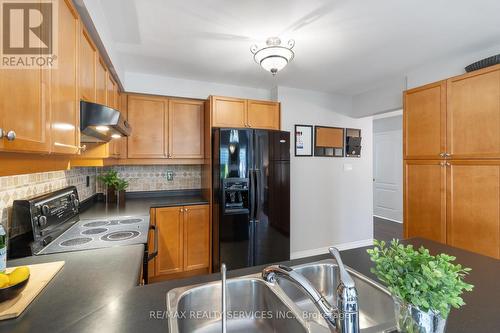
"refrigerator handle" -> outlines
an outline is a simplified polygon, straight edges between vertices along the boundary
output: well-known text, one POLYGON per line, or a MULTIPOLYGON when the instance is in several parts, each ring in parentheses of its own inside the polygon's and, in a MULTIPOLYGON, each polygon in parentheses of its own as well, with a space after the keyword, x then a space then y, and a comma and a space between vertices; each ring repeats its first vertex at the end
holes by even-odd
POLYGON ((255 215, 254 217, 255 205, 255 175, 253 169, 249 169, 249 182, 250 190, 249 188, 250 199, 250 203, 249 216, 250 222, 253 222, 255 215))
POLYGON ((260 207, 260 202, 259 198, 260 192, 259 190, 260 186, 260 169, 255 169, 254 172, 254 180, 255 184, 254 189, 254 201, 255 209, 253 215, 254 222, 259 222, 258 217, 259 217, 260 207))

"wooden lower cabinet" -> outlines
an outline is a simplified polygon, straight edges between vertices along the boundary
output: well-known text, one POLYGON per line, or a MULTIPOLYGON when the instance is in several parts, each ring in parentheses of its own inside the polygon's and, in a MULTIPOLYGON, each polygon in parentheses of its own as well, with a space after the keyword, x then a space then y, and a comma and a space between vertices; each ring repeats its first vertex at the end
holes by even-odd
POLYGON ((417 160, 405 161, 404 172, 404 230, 405 238, 420 237, 433 240, 439 242, 446 243, 446 171, 445 162, 437 160, 433 161, 417 160))
POLYGON ((478 160, 435 160, 431 161, 421 160, 405 160, 404 205, 404 232, 406 238, 415 237, 420 237, 436 241, 484 255, 500 259, 500 161, 478 160))
POLYGON ((210 232, 209 205, 194 205, 190 206, 184 206, 160 208, 153 208, 151 214, 152 223, 155 224, 159 234, 158 253, 157 257, 150 263, 149 273, 152 281, 169 279, 198 274, 199 273, 209 273, 210 269, 210 232))
POLYGON ((447 243, 453 246, 488 256, 500 259, 500 161, 450 161, 447 170, 448 195, 447 206, 448 217, 447 232, 447 243))

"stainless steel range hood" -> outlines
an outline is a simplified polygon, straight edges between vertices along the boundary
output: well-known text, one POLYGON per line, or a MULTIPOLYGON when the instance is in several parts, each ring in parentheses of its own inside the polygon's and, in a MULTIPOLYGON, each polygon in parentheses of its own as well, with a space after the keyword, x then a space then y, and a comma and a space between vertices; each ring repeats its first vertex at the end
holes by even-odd
POLYGON ((80 120, 81 142, 108 142, 113 138, 117 138, 123 136, 129 136, 131 132, 131 127, 118 110, 99 104, 84 101, 80 101, 80 120))

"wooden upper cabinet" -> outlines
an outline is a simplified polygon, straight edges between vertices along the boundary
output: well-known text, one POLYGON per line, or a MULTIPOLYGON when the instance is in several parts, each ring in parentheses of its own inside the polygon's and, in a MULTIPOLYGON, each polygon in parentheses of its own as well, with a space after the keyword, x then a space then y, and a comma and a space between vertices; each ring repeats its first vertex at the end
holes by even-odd
POLYGON ((132 129, 132 133, 128 138, 128 158, 163 158, 168 157, 167 132, 168 126, 168 100, 165 98, 148 96, 128 95, 128 121, 131 125, 132 129))
POLYGON ((280 129, 280 106, 279 102, 250 100, 228 97, 214 96, 210 96, 210 103, 212 122, 212 127, 244 128, 245 127, 259 129, 280 129))
POLYGON ((35 152, 48 153, 50 150, 50 81, 49 70, 45 69, 10 69, 0 68, 0 128, 5 137, 0 140, 0 151, 27 152, 35 152), (11 140, 6 139, 7 135, 11 140))
POLYGON ((280 129, 280 104, 276 102, 260 101, 248 100, 247 105, 247 125, 252 128, 271 129, 280 129))
POLYGON ((448 175, 448 230, 447 234, 448 244, 488 256, 500 259, 500 162, 478 161, 450 161, 447 169, 448 175))
POLYGON ((496 66, 448 80, 448 140, 449 152, 452 158, 500 158, 500 69, 496 66))
POLYGON ((405 161, 405 166, 404 175, 405 179, 404 200, 404 230, 405 238, 414 237, 421 237, 439 242, 446 243, 446 167, 445 162, 436 160, 432 161, 416 160, 405 161))
POLYGON ((58 17, 59 23, 58 40, 65 42, 59 43, 58 56, 58 67, 51 70, 51 140, 52 144, 51 151, 57 153, 77 154, 79 150, 79 109, 78 86, 78 55, 79 19, 78 15, 70 0, 65 1, 61 1, 58 7, 59 12, 58 17))
POLYGON ((182 272, 184 263, 184 216, 182 207, 169 207, 167 208, 157 208, 155 214, 156 226, 158 229, 159 240, 158 245, 158 255, 155 259, 155 275, 161 275, 182 272))
POLYGON ((107 103, 107 80, 108 74, 106 66, 103 60, 99 57, 98 62, 97 60, 96 75, 96 103, 104 105, 108 104, 107 103))
POLYGON ((212 127, 233 127, 238 128, 247 127, 246 117, 247 107, 247 101, 243 99, 232 98, 228 97, 211 96, 212 120, 212 127))
POLYGON ((80 98, 87 101, 94 102, 96 101, 96 74, 97 52, 95 47, 90 37, 82 25, 80 36, 80 50, 79 57, 80 69, 79 73, 80 77, 80 98))
POLYGON ((198 269, 209 268, 210 264, 210 236, 209 213, 209 205, 196 205, 194 206, 188 206, 184 207, 184 271, 188 271, 198 269))
POLYGON ((203 144, 204 136, 204 101, 176 99, 170 99, 168 111, 169 115, 169 158, 204 158, 204 148, 203 144))
POLYGON ((436 159, 444 156, 442 154, 446 153, 446 81, 442 81, 414 89, 404 92, 404 156, 408 159, 436 159))
POLYGON ((107 85, 106 83, 107 91, 107 101, 106 105, 112 108, 118 109, 118 98, 117 93, 118 95, 117 85, 113 79, 110 73, 108 71, 107 80, 107 85))

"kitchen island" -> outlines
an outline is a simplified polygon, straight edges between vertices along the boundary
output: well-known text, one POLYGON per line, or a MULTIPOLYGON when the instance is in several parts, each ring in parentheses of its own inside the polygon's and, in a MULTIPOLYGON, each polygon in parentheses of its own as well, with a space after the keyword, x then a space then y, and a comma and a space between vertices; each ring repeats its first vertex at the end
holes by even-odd
MULTIPOLYGON (((73 320, 62 320, 52 326, 51 332, 134 332, 168 332, 166 312, 166 295, 169 290, 178 287, 219 280, 220 274, 208 275, 135 287, 108 297, 108 304, 101 306, 97 306, 97 301, 81 299, 80 301, 95 303, 95 307, 86 306, 87 313, 70 314, 73 320)), ((464 299, 467 304, 459 310, 453 309, 448 320, 447 332, 457 333, 482 332, 500 332, 500 306, 498 301, 500 297, 500 284, 497 280, 500 276, 500 262, 494 259, 482 256, 433 242, 419 239, 413 239, 405 242, 417 246, 424 245, 434 254, 445 252, 457 257, 457 262, 473 269, 467 281, 475 285, 474 291, 464 295, 464 299)), ((342 257, 345 264, 371 278, 375 278, 370 271, 371 263, 366 253, 367 247, 342 251, 342 257)), ((26 315, 9 326, 8 332, 26 332, 24 321, 31 319, 29 325, 35 325, 35 318, 43 325, 44 317, 43 313, 31 315, 31 311, 45 311, 42 309, 30 307, 26 315)), ((265 266, 257 266, 228 272, 228 277, 236 277, 259 272, 265 266)), ((284 262, 288 265, 295 265, 330 258, 327 254, 284 262)), ((67 286, 69 294, 72 287, 71 282, 60 279, 61 286, 56 285, 57 281, 53 281, 47 288, 55 288, 62 290, 67 286)), ((63 303, 59 303, 44 312, 68 312, 63 303)), ((81 279, 86 288, 91 288, 97 282, 90 279, 81 279)), ((68 298, 74 304, 79 301, 77 296, 68 298)), ((1 323, 0 332, 4 328, 7 323, 1 323)), ((49 295, 41 295, 45 298, 49 295)))

